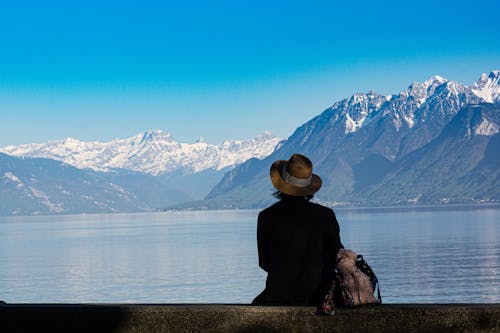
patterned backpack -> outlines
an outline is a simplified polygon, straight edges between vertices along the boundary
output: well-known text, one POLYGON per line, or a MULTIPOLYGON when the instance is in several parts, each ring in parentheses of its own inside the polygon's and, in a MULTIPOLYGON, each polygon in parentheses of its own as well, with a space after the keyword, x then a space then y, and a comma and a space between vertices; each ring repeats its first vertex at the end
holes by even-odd
POLYGON ((323 302, 318 308, 318 314, 333 315, 335 306, 345 306, 350 307, 359 306, 365 304, 378 304, 382 303, 378 280, 372 269, 364 259, 362 255, 357 255, 352 250, 344 249, 340 249, 337 255, 336 274, 324 298, 323 302), (377 297, 374 297, 375 288, 377 291, 377 297))

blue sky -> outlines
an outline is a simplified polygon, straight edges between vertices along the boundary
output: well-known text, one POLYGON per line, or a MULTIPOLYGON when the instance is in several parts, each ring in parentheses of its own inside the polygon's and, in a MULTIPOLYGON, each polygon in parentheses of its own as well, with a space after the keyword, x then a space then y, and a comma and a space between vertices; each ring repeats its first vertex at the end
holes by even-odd
POLYGON ((192 142, 202 135, 208 142, 217 143, 230 138, 248 139, 268 129, 282 138, 291 135, 294 129, 321 112, 336 101, 357 92, 375 91, 386 94, 397 93, 414 81, 423 81, 435 74, 470 85, 482 74, 500 68, 500 26, 496 17, 500 10, 500 2, 496 1, 346 1, 27 1, 0 1, 0 146, 45 141, 71 136, 84 140, 107 140, 157 128, 171 132, 178 141, 192 142))

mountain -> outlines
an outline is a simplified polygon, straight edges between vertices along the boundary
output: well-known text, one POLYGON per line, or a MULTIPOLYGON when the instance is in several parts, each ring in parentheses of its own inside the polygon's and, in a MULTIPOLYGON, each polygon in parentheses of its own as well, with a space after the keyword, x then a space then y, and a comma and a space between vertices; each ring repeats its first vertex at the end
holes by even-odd
POLYGON ((185 194, 166 187, 157 181, 150 175, 124 171, 108 173, 97 172, 89 169, 83 170, 76 168, 65 163, 49 159, 35 158, 19 158, 0 153, 0 215, 21 215, 89 213, 151 211, 168 204, 175 202, 179 203, 189 199, 185 194))
POLYGON ((421 204, 458 203, 500 202, 500 164, 498 163, 500 154, 500 104, 481 104, 477 105, 469 105, 460 110, 438 137, 423 147, 407 155, 396 163, 384 177, 374 185, 358 188, 356 194, 364 203, 377 204, 398 204, 417 203, 421 204))
POLYGON ((472 86, 472 89, 474 93, 482 98, 489 103, 496 103, 500 102, 500 85, 499 81, 500 77, 500 71, 497 70, 492 72, 488 75, 484 73, 480 77, 479 81, 472 86))
POLYGON ((220 145, 213 145, 200 141, 190 144, 176 142, 171 134, 158 130, 148 131, 126 139, 118 139, 107 142, 85 142, 70 138, 46 143, 4 147, 0 152, 0 215, 148 211, 169 208, 260 208, 274 201, 271 195, 274 190, 269 180, 269 167, 276 159, 287 159, 295 152, 309 156, 323 181, 323 187, 314 199, 327 205, 372 206, 397 205, 500 202, 500 71, 483 74, 471 87, 435 75, 422 83, 415 82, 398 94, 387 96, 374 92, 358 93, 337 102, 316 117, 301 126, 286 140, 281 141, 268 133, 248 141, 227 141, 220 145))
POLYGON ((57 160, 81 169, 88 169, 107 173, 116 180, 116 174, 122 175, 130 171, 151 175, 156 178, 135 175, 122 177, 123 185, 128 184, 125 180, 135 185, 136 190, 148 191, 150 199, 156 208, 166 207, 180 201, 178 200, 164 201, 161 205, 154 198, 164 198, 165 188, 180 194, 177 198, 181 201, 189 201, 201 199, 216 185, 227 171, 250 158, 262 158, 270 154, 280 139, 268 132, 249 140, 228 140, 219 145, 208 144, 201 139, 192 144, 176 142, 170 133, 159 130, 150 130, 126 139, 117 139, 107 142, 86 142, 71 138, 43 143, 27 144, 0 148, 0 152, 19 157, 42 158, 57 160), (157 193, 154 189, 158 189, 162 193, 157 193))
POLYGON ((47 158, 61 161, 81 169, 88 168, 98 171, 109 171, 116 168, 130 170, 150 174, 155 176, 167 174, 176 171, 180 171, 184 174, 191 174, 210 169, 218 171, 241 163, 252 157, 261 158, 270 154, 280 139, 268 132, 249 140, 228 140, 219 145, 208 144, 201 139, 197 142, 192 144, 176 142, 170 133, 159 130, 150 130, 126 139, 116 139, 109 142, 86 142, 71 138, 37 144, 27 144, 16 146, 8 146, 0 149, 0 152, 14 156, 27 157, 47 158))
POLYGON ((378 205, 497 201, 499 188, 492 187, 485 179, 493 181, 499 167, 489 162, 499 155, 496 133, 499 127, 498 115, 500 111, 496 102, 500 101, 499 71, 493 71, 489 75, 483 74, 477 83, 469 87, 436 75, 422 83, 415 82, 398 94, 386 96, 371 92, 364 94, 359 93, 338 102, 316 117, 299 127, 287 140, 280 143, 271 155, 262 160, 252 159, 229 171, 199 206, 213 208, 227 207, 238 208, 252 208, 265 206, 273 201, 271 195, 273 188, 269 180, 269 166, 277 159, 287 159, 295 152, 309 156, 314 163, 315 171, 323 178, 323 187, 316 197, 319 201, 332 205, 378 205), (476 191, 473 196, 466 184, 474 184, 476 191), (488 177, 479 178, 488 170, 488 177), (471 133, 464 137, 462 133, 471 133))

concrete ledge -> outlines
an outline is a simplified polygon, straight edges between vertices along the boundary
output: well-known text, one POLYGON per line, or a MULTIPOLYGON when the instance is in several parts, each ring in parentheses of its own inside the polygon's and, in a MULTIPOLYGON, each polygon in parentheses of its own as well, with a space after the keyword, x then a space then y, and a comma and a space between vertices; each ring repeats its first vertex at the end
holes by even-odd
POLYGON ((0 332, 7 332, 153 332, 299 332, 368 332, 372 333, 383 332, 407 333, 418 332, 500 332, 500 304, 421 305, 415 304, 369 306, 353 309, 337 309, 336 315, 327 317, 316 315, 313 307, 260 307, 245 305, 115 305, 45 304, 30 305, 24 304, 2 304, 0 308, 0 332))

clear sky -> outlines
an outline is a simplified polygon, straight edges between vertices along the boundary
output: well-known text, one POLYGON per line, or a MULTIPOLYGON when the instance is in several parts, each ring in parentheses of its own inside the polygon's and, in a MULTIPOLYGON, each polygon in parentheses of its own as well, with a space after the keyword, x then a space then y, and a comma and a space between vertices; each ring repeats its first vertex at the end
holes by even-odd
POLYGON ((158 128, 172 133, 178 141, 192 142, 201 137, 212 144, 231 138, 246 139, 268 130, 282 137, 288 137, 299 126, 338 100, 359 92, 375 91, 386 94, 398 93, 414 81, 423 81, 435 74, 470 85, 478 79, 481 73, 500 68, 500 1, 487 0, 461 1, 259 1, 111 1, 101 0, 49 1, 16 1, 0 1, 0 146, 52 140, 70 136, 84 140, 108 140, 158 128))

